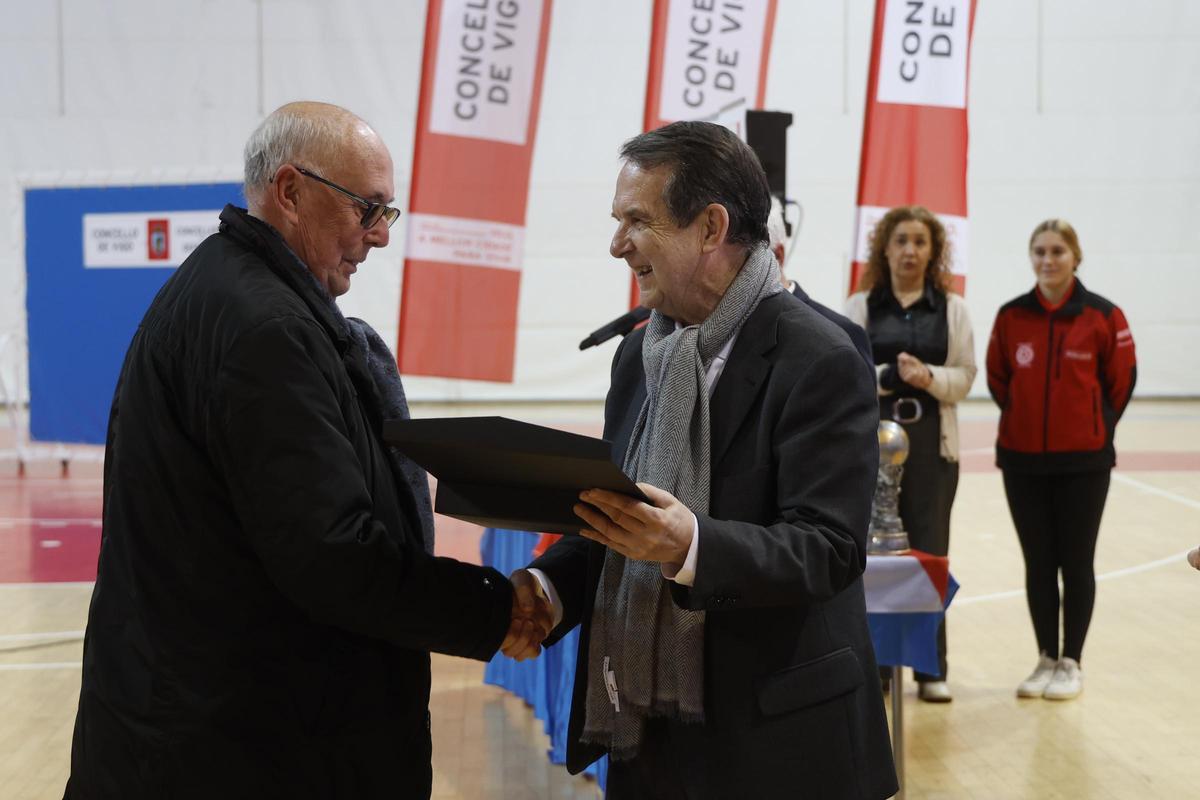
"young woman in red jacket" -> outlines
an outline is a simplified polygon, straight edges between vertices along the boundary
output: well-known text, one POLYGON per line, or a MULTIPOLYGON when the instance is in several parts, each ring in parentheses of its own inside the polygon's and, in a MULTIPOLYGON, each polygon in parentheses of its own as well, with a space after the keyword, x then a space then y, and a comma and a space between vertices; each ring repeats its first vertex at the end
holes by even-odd
POLYGON ((1071 699, 1082 691, 1081 653, 1093 610, 1095 594, 1094 552, 1115 456, 1113 437, 1115 427, 1129 400, 1136 378, 1135 348, 1128 324, 1119 307, 1086 289, 1075 274, 1083 258, 1075 230, 1064 220, 1050 219, 1035 227, 1028 246, 1037 287, 1000 308, 987 350, 988 389, 1002 410, 996 450, 1008 501, 1025 560, 1027 598, 1040 655, 1035 670, 1018 686, 1017 696, 1071 699), (1059 571, 1062 576, 1063 642, 1059 650, 1059 571))

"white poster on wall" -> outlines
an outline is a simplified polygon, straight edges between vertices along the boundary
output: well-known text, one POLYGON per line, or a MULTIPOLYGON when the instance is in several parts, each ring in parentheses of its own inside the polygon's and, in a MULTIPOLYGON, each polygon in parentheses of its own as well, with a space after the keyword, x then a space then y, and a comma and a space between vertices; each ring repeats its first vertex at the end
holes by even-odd
POLYGON ((204 239, 218 231, 220 209, 200 211, 153 211, 129 213, 87 213, 83 215, 83 262, 85 268, 150 268, 177 267, 204 239))
POLYGON ((966 108, 967 74, 967 59, 970 40, 970 0, 938 0, 934 2, 901 2, 893 0, 887 4, 880 55, 877 102, 887 103, 958 108, 966 108))
POLYGON ((755 107, 764 66, 762 61, 769 0, 744 0, 737 2, 710 0, 670 0, 663 58, 659 118, 666 121, 709 119, 726 124, 726 120, 743 116, 746 109, 755 107))
POLYGON ((473 0, 443 0, 438 31, 437 56, 429 127, 433 133, 491 140, 518 145, 526 145, 530 112, 537 66, 538 46, 542 23, 542 3, 506 0, 490 3, 473 0))

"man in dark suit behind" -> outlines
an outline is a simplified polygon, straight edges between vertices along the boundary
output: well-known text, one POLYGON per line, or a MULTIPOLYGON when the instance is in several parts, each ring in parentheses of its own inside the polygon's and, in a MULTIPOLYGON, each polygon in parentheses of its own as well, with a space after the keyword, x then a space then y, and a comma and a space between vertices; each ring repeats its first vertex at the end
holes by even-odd
POLYGON ((873 651, 868 634, 862 579, 870 503, 877 469, 877 408, 872 377, 844 332, 781 288, 777 265, 767 248, 768 189, 764 173, 750 150, 728 130, 712 124, 684 122, 638 136, 625 144, 613 205, 617 228, 610 247, 636 274, 643 305, 654 310, 647 326, 626 338, 616 354, 605 412, 605 436, 650 502, 599 490, 584 491, 576 511, 590 528, 582 537, 566 537, 513 579, 519 594, 541 589, 549 596, 559 620, 547 643, 582 624, 569 734, 567 766, 575 774, 605 753, 610 753, 609 798, 884 798, 897 788, 873 651))
POLYGON ((869 338, 863 328, 848 318, 813 299, 800 285, 796 280, 790 279, 786 276, 787 232, 784 222, 783 208, 778 199, 773 197, 767 224, 769 240, 769 247, 779 265, 780 278, 784 287, 802 301, 845 331, 869 368, 874 372, 875 366, 869 338))

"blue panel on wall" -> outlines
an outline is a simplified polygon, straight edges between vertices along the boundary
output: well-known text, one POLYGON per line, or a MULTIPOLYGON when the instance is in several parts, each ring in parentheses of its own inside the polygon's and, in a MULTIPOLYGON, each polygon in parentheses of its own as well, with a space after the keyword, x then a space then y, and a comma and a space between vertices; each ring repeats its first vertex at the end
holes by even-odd
POLYGON ((217 224, 216 216, 226 203, 244 204, 239 183, 34 189, 25 191, 25 207, 30 413, 30 437, 37 441, 103 444, 115 385, 126 349, 148 305, 184 255, 217 224))

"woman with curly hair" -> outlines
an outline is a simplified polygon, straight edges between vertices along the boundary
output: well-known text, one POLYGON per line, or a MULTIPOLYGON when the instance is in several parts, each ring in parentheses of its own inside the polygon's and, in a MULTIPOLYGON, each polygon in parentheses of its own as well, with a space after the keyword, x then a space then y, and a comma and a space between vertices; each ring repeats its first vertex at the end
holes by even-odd
MULTIPOLYGON (((877 224, 871 237, 869 258, 857 291, 847 301, 846 316, 867 329, 877 369, 880 418, 900 422, 909 437, 910 449, 903 473, 899 502, 901 519, 913 548, 941 556, 948 554, 950 515, 959 477, 956 403, 965 397, 976 375, 973 334, 965 302, 951 291, 952 277, 949 267, 949 247, 944 225, 921 205, 892 208, 877 224)), ((931 702, 948 702, 953 698, 947 684, 946 641, 944 622, 938 633, 939 675, 916 673, 920 699, 931 702)))

